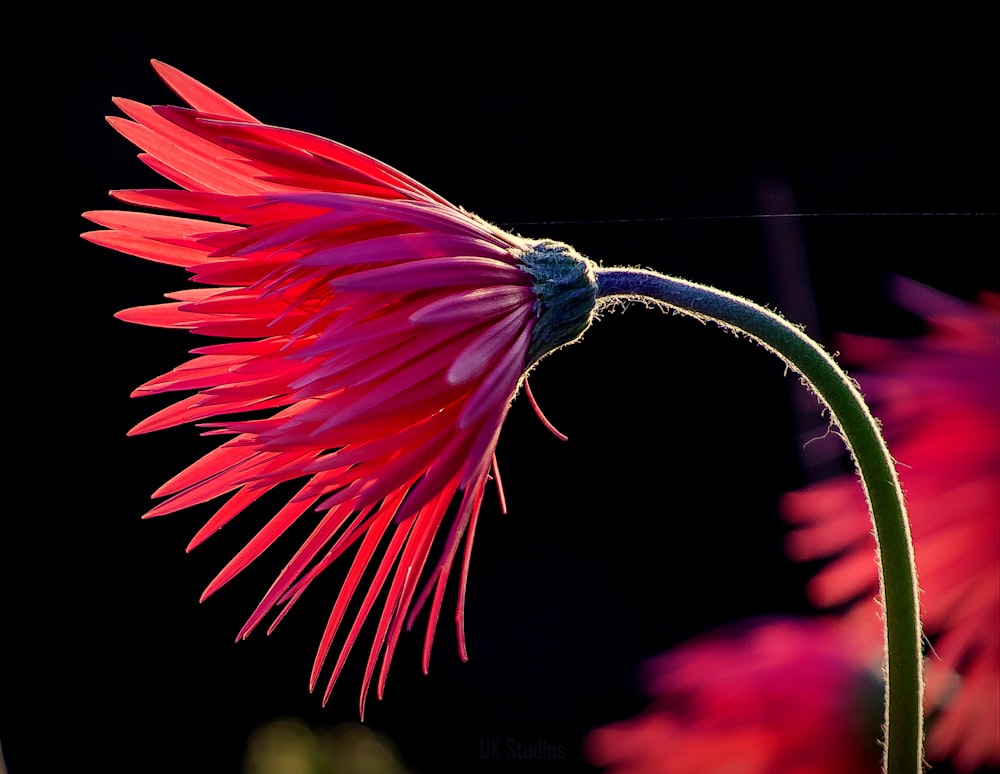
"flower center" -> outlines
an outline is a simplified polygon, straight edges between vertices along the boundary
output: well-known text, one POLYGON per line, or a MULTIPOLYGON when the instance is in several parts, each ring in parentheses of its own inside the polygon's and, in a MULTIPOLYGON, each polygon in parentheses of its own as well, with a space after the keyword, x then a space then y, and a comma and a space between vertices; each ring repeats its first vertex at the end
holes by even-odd
POLYGON ((592 323, 596 304, 597 286, 593 263, 567 244, 547 239, 529 241, 530 249, 521 256, 522 268, 534 278, 533 290, 537 297, 535 309, 537 319, 531 335, 528 354, 528 366, 532 365, 547 354, 578 339, 592 323))

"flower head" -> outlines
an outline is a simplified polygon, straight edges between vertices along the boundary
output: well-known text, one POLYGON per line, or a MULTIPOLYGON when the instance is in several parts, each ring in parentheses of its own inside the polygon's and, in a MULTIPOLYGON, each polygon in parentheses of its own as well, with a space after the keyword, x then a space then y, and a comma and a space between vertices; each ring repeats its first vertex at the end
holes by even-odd
POLYGON ((766 618, 747 621, 702 635, 647 663, 644 685, 654 701, 636 718, 611 724, 591 732, 585 743, 589 761, 615 774, 801 774, 861 774, 881 771, 877 740, 881 715, 881 689, 877 674, 839 628, 827 621, 784 618, 766 618))
POLYGON ((84 215, 104 229, 83 234, 92 242, 151 261, 185 268, 199 287, 166 294, 170 302, 128 309, 116 315, 129 323, 185 330, 225 340, 192 350, 195 357, 136 389, 135 395, 194 392, 135 426, 133 435, 193 422, 229 439, 161 486, 153 496, 166 498, 146 515, 156 517, 223 497, 223 503, 191 541, 192 549, 274 487, 296 480, 300 488, 208 586, 206 598, 244 569, 296 521, 308 520, 312 532, 283 569, 239 634, 245 638, 275 606, 284 605, 275 623, 329 565, 356 544, 354 559, 322 635, 310 682, 313 687, 365 574, 372 574, 329 679, 324 702, 378 596, 385 595, 362 687, 361 709, 380 656, 379 695, 399 636, 428 597, 432 600, 423 657, 425 671, 445 585, 462 550, 457 621, 460 652, 464 660, 463 607, 470 548, 487 482, 496 471, 494 452, 505 415, 529 368, 547 353, 577 338, 591 321, 596 289, 592 264, 561 243, 526 239, 502 231, 440 197, 410 177, 349 147, 309 134, 262 123, 202 84, 163 63, 153 62, 156 71, 189 107, 148 106, 127 100, 114 101, 127 117, 108 118, 114 128, 141 149, 140 159, 179 188, 113 191, 124 204, 170 212, 96 211, 84 215), (427 568, 433 542, 441 534, 441 556, 427 568))
MULTIPOLYGON (((896 293, 899 304, 927 320, 927 334, 904 341, 845 335, 839 343, 845 358, 858 366, 857 379, 883 423, 885 435, 901 468, 900 477, 906 493, 920 584, 924 628, 934 647, 927 663, 929 704, 943 706, 928 721, 928 756, 948 760, 963 771, 983 764, 1000 765, 1000 296, 984 294, 979 304, 954 299, 915 282, 899 280, 896 293)), ((787 495, 782 508, 793 526, 788 545, 791 556, 803 560, 830 559, 811 582, 810 594, 819 607, 846 607, 845 615, 868 631, 872 650, 881 646, 881 628, 873 599, 879 591, 876 570, 871 560, 875 547, 866 504, 853 476, 844 475, 787 495)))

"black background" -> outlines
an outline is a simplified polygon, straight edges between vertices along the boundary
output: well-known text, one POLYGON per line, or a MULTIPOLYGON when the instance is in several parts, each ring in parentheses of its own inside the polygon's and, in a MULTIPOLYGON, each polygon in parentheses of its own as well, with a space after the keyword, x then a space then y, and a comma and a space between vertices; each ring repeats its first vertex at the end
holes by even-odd
MULTIPOLYGON (((131 388, 177 364, 195 342, 184 334, 128 326, 111 315, 184 286, 184 275, 80 241, 84 210, 112 208, 107 190, 160 184, 104 120, 114 95, 149 103, 177 102, 148 65, 156 57, 203 81, 265 122, 311 131, 350 144, 408 173, 456 203, 523 235, 561 239, 603 265, 636 264, 717 286, 782 310, 824 342, 836 330, 906 335, 919 327, 886 297, 886 278, 903 274, 964 297, 996 284, 995 66, 977 40, 983 19, 714 18, 707 22, 613 12, 549 22, 503 9, 440 15, 389 10, 308 12, 289 6, 187 12, 165 5, 118 13, 33 10, 11 32, 24 36, 24 56, 8 74, 8 270, 8 503, 2 526, 5 607, 0 668, 0 738, 11 774, 90 768, 110 772, 238 772, 249 732, 274 718, 295 715, 318 729, 357 719, 357 695, 365 654, 363 638, 326 708, 307 689, 309 666, 338 582, 333 571, 272 634, 233 644, 235 634, 295 545, 285 540, 230 586, 199 606, 199 591, 272 511, 264 503, 189 555, 183 550, 210 508, 142 522, 153 489, 212 445, 189 427, 126 440, 125 431, 164 402, 128 399, 131 388), (747 217, 774 212, 803 212, 801 219, 747 217)), ((391 737, 411 771, 588 771, 578 748, 588 729, 634 714, 645 704, 635 677, 640 661, 713 626, 757 614, 808 612, 802 589, 811 569, 784 561, 778 497, 809 480, 795 433, 823 434, 823 418, 774 356, 715 328, 641 307, 606 316, 577 344, 546 359, 530 379, 536 398, 569 442, 551 437, 519 397, 498 446, 510 513, 488 492, 473 554, 467 605, 468 664, 458 660, 447 600, 428 677, 418 668, 422 631, 402 638, 383 701, 369 701, 366 723, 391 737), (496 737, 563 746, 565 759, 532 764, 481 759, 481 744, 496 737)))

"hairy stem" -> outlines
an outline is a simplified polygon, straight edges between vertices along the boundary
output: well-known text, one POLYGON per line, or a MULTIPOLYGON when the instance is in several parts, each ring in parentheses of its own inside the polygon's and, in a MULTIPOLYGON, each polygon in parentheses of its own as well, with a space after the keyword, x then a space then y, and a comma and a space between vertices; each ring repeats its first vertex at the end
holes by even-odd
POLYGON ((894 464, 877 424, 853 382, 833 359, 798 327, 774 313, 747 300, 713 288, 639 269, 596 269, 599 303, 611 303, 615 300, 649 302, 746 334, 779 356, 805 379, 841 430, 861 477, 875 530, 881 593, 884 607, 886 672, 884 768, 888 774, 914 774, 923 770, 923 680, 918 592, 912 544, 905 504, 894 464))

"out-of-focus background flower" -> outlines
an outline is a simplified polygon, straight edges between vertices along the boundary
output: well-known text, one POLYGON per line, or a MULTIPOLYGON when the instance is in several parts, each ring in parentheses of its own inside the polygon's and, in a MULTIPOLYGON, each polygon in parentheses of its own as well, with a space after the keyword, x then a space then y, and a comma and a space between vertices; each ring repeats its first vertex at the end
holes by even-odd
MULTIPOLYGON (((467 596, 468 664, 458 661, 453 635, 442 625, 427 677, 420 673, 420 636, 402 637, 383 701, 369 703, 363 730, 356 726, 361 662, 348 665, 326 709, 307 690, 309 665, 339 577, 333 572, 272 634, 234 643, 234 636, 300 536, 293 535, 231 587, 199 606, 200 590, 271 513, 267 503, 187 556, 183 549, 208 511, 140 521, 155 487, 214 444, 185 429, 129 440, 124 432, 157 406, 126 397, 135 386, 181 360, 195 340, 181 333, 138 329, 112 319, 121 307, 154 302, 183 275, 84 243, 81 211, 111 206, 107 189, 160 185, 104 120, 116 95, 154 103, 172 98, 148 65, 156 57, 205 81, 263 120, 329 136, 392 164, 479 215, 526 236, 559 238, 604 264, 639 264, 731 290, 781 310, 834 349, 843 333, 905 341, 926 334, 923 312, 898 306, 891 278, 903 276, 964 302, 998 289, 996 215, 996 197, 987 53, 973 38, 985 21, 936 19, 909 35, 871 19, 819 41, 816 29, 738 25, 739 35, 605 12, 576 33, 502 9, 480 16, 403 17, 387 11, 259 14, 138 6, 121 15, 99 8, 27 11, 18 33, 26 42, 7 102, 9 267, 8 482, 13 485, 0 535, 5 608, 0 666, 0 743, 11 774, 92 767, 109 772, 289 772, 333 758, 371 761, 385 771, 598 772, 606 768, 587 755, 590 734, 642 716, 651 707, 642 665, 760 617, 811 621, 819 609, 812 592, 829 559, 790 556, 783 498, 846 471, 842 448, 806 391, 771 354, 710 327, 642 308, 605 317, 579 344, 551 356, 532 376, 533 393, 568 443, 542 429, 523 398, 512 410, 498 449, 509 514, 487 499, 478 527, 467 596)), ((747 652, 733 665, 755 667, 747 652)))
POLYGON ((881 772, 881 755, 877 732, 882 719, 883 686, 878 661, 866 650, 857 648, 856 638, 834 621, 802 618, 752 619, 708 632, 648 662, 643 680, 653 702, 641 715, 597 729, 587 738, 584 749, 589 760, 611 772, 659 772, 663 774, 696 774, 700 772, 741 772, 745 774, 827 774, 881 772))
MULTIPOLYGON (((880 419, 896 460, 907 500, 915 553, 918 563, 924 631, 930 645, 927 665, 928 757, 948 761, 965 771, 986 763, 1000 767, 1000 294, 986 293, 971 303, 899 278, 892 285, 897 303, 925 320, 925 334, 900 340, 853 336, 839 338, 844 359, 855 365, 860 385, 880 419)), ((794 527, 788 542, 790 556, 802 560, 829 560, 807 587, 811 598, 820 608, 835 608, 877 651, 881 646, 877 579, 870 562, 875 545, 865 503, 853 475, 842 475, 789 494, 782 509, 794 527)))

